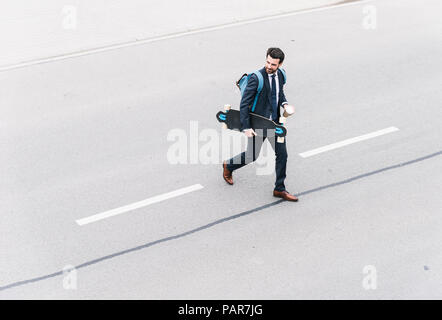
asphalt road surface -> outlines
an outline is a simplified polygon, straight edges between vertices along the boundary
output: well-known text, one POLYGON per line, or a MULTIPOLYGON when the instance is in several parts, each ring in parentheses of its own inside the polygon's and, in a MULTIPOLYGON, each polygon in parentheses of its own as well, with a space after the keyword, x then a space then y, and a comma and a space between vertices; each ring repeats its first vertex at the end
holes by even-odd
MULTIPOLYGON (((4 71, 0 73, 1 116, 0 121, 0 229, 0 299, 405 299, 442 298, 442 90, 442 5, 441 1, 378 0, 221 28, 173 38, 4 71), (267 47, 279 46, 287 53, 284 67, 287 72, 286 97, 296 108, 295 115, 288 119, 288 147, 287 190, 299 196, 299 203, 282 202, 272 196, 275 174, 257 174, 260 164, 254 163, 233 173, 235 184, 229 187, 222 178, 221 160, 208 164, 190 160, 192 150, 199 152, 206 142, 192 140, 192 134, 206 132, 222 134, 214 115, 227 102, 237 109, 240 96, 234 83, 242 74, 263 67, 267 47), (167 156, 173 143, 166 138, 176 131, 187 133, 189 163, 173 164, 167 156), (306 152, 389 128, 390 132, 310 156, 300 156, 306 152), (78 223, 82 219, 122 207, 127 211, 83 224, 78 223), (169 193, 196 185, 182 194, 169 193)), ((231 132, 232 141, 241 141, 241 133, 231 132)))

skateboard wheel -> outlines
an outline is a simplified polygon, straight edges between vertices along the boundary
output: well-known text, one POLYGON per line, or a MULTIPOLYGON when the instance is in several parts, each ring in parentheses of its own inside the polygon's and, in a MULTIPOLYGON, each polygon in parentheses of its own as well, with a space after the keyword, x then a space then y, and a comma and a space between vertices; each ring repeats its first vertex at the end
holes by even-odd
POLYGON ((277 142, 280 143, 284 143, 284 139, 286 138, 283 137, 277 137, 277 142))
POLYGON ((224 106, 224 110, 227 111, 229 111, 231 109, 231 105, 229 104, 225 104, 224 106))

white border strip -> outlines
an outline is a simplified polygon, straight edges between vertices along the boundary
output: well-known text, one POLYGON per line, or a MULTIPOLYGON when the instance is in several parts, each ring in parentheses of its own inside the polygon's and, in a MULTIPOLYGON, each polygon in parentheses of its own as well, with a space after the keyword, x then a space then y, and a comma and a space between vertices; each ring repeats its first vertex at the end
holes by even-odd
POLYGON ((143 207, 172 198, 188 193, 199 190, 203 188, 203 186, 199 184, 196 184, 191 186, 183 188, 167 193, 150 198, 137 202, 121 207, 104 212, 84 218, 75 221, 80 226, 87 224, 108 218, 117 215, 130 211, 143 207))
POLYGON ((0 72, 40 64, 78 57, 103 52, 128 47, 150 43, 163 40, 172 39, 184 36, 234 27, 259 22, 272 20, 292 16, 322 11, 330 9, 355 5, 375 1, 373 0, 362 0, 339 4, 332 4, 322 7, 303 10, 294 11, 265 17, 255 18, 243 21, 229 23, 221 25, 182 32, 140 40, 114 45, 68 54, 56 56, 48 58, 30 61, 12 65, 0 67, 0 72))
POLYGON ((305 158, 325 152, 339 148, 345 146, 362 141, 366 140, 383 135, 394 132, 400 130, 395 127, 390 127, 375 132, 348 139, 335 143, 328 145, 315 149, 298 154, 304 158, 305 158))

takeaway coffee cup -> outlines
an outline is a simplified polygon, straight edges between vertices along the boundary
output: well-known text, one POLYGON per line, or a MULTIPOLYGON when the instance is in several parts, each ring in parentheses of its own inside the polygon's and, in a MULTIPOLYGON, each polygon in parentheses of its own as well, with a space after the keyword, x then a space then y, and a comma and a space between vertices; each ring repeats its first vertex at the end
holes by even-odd
POLYGON ((284 111, 283 115, 284 117, 288 117, 292 115, 294 112, 294 107, 291 105, 286 104, 284 107, 284 111))

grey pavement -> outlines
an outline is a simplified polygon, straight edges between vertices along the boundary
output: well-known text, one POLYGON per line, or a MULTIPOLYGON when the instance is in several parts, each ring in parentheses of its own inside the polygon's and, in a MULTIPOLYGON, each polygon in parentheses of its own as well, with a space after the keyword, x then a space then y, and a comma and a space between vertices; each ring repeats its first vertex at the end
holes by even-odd
MULTIPOLYGON (((1 120, 0 193, 0 299, 417 299, 442 299, 442 201, 441 192, 442 170, 442 91, 442 2, 438 1, 392 0, 379 0, 202 33, 8 71, 0 73, 1 120), (234 83, 242 73, 262 67, 267 47, 279 46, 287 53, 284 65, 288 78, 284 94, 297 110, 287 123, 288 173, 286 184, 288 191, 299 195, 299 203, 282 202, 271 196, 275 175, 256 175, 257 163, 234 172, 234 186, 228 186, 222 178, 221 164, 169 164, 167 135, 175 128, 189 132, 190 121, 197 121, 199 130, 212 129, 222 133, 214 114, 227 102, 237 109, 240 95, 234 83), (198 183, 205 187, 201 190, 83 226, 76 225, 75 220, 198 183), (399 131, 304 159, 299 153, 392 126, 399 131), (366 5, 376 6, 378 28, 367 30, 362 25, 366 5), (64 266, 76 266, 77 289, 65 289, 64 266), (375 289, 363 286, 369 274, 363 273, 367 265, 376 269, 375 289)), ((240 133, 233 132, 234 139, 240 139, 240 133)))

